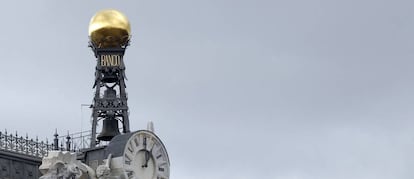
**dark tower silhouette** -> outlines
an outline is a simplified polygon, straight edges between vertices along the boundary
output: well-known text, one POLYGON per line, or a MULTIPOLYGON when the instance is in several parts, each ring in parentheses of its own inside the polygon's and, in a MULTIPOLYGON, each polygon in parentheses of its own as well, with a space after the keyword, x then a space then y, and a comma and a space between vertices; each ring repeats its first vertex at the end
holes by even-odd
POLYGON ((92 118, 93 118, 92 125, 91 148, 96 145, 95 137, 96 139, 96 128, 98 120, 103 120, 103 127, 101 132, 97 138, 99 140, 108 141, 112 139, 115 135, 119 134, 118 127, 118 120, 122 123, 123 134, 130 132, 129 126, 128 111, 127 98, 125 80, 125 68, 123 60, 126 45, 122 48, 97 48, 95 44, 91 42, 90 46, 94 52, 97 59, 97 63, 95 75, 95 83, 93 87, 96 89, 92 107, 93 111, 92 118))
POLYGON ((95 147, 98 141, 109 141, 115 136, 121 133, 119 131, 118 121, 122 124, 123 133, 130 133, 126 88, 125 81, 125 67, 123 58, 126 48, 129 44, 129 38, 130 28, 128 20, 119 11, 100 11, 92 18, 89 29, 90 40, 89 45, 92 49, 97 60, 95 75, 95 82, 93 86, 96 89, 92 107, 93 110, 92 115, 92 131, 90 147, 95 147), (97 136, 96 128, 99 121, 103 121, 102 129, 101 133, 97 136))

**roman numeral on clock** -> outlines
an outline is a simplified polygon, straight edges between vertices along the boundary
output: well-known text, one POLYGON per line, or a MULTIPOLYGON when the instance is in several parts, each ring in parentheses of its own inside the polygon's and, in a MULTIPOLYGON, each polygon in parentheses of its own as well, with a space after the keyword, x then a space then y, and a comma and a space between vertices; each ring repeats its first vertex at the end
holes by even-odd
POLYGON ((129 152, 133 153, 134 152, 134 148, 132 142, 133 141, 131 141, 128 146, 127 148, 129 152))
POLYGON ((129 155, 125 154, 125 164, 130 165, 131 165, 131 161, 132 161, 131 157, 129 155))
POLYGON ((125 160, 125 164, 130 165, 131 165, 131 161, 129 161, 125 160))
POLYGON ((134 140, 135 146, 139 146, 139 143, 138 138, 134 138, 134 140))

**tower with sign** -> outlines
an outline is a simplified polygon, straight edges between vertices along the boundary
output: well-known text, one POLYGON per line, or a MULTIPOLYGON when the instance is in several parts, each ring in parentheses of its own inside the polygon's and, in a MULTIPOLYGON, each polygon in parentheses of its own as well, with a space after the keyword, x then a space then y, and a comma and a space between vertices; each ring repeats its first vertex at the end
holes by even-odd
POLYGON ((130 34, 130 25, 126 17, 118 11, 112 10, 106 10, 97 13, 91 20, 89 28, 90 46, 92 49, 97 60, 95 75, 95 81, 93 87, 96 89, 92 107, 93 111, 92 118, 92 133, 90 145, 93 147, 100 141, 109 141, 115 136, 119 134, 118 130, 119 126, 118 123, 122 123, 122 129, 123 133, 130 133, 126 88, 125 81, 125 66, 123 58, 126 48, 129 44, 130 34), (99 121, 102 121, 102 132, 97 136, 96 128, 99 121))
POLYGON ((150 179, 169 179, 169 158, 165 147, 158 136, 154 132, 153 124, 149 123, 147 130, 130 131, 128 112, 127 97, 125 81, 125 66, 123 57, 126 49, 129 44, 131 30, 129 22, 125 15, 118 11, 114 10, 104 10, 97 13, 91 20, 89 28, 90 45, 97 60, 94 86, 95 90, 94 102, 92 106, 93 112, 92 131, 90 149, 85 151, 84 156, 84 161, 90 166, 98 171, 99 166, 107 166, 111 172, 107 173, 107 177, 133 178, 150 179), (94 146, 101 141, 110 141, 108 145, 101 148, 94 146), (102 131, 97 135, 96 128, 99 121, 102 121, 102 131), (122 135, 119 131, 119 123, 122 124, 122 135))
POLYGON ((146 179, 169 179, 169 168, 170 164, 168 155, 165 147, 159 137, 155 134, 152 122, 148 123, 147 129, 135 131, 131 131, 129 122, 126 87, 125 82, 125 66, 123 57, 126 49, 129 44, 131 30, 129 22, 125 15, 118 11, 114 10, 104 10, 97 13, 91 20, 89 28, 89 34, 90 40, 89 45, 94 53, 96 59, 95 78, 93 87, 95 90, 92 107, 92 127, 89 147, 81 149, 74 153, 73 152, 51 151, 48 157, 43 158, 42 164, 40 167, 43 175, 41 179, 67 178, 86 179, 129 179, 133 178, 146 179), (100 122, 102 125, 102 130, 98 134, 97 127, 100 122), (103 145, 103 141, 110 141, 103 145), (122 133, 119 131, 121 126, 122 133))

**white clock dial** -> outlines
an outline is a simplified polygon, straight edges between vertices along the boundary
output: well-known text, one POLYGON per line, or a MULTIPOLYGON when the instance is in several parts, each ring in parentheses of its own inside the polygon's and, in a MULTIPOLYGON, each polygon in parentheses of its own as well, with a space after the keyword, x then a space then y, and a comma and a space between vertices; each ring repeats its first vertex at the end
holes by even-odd
POLYGON ((169 179, 169 160, 168 155, 164 146, 158 137, 152 132, 143 130, 135 133, 130 137, 128 141, 124 151, 123 160, 124 168, 126 173, 129 178, 144 179, 169 179))

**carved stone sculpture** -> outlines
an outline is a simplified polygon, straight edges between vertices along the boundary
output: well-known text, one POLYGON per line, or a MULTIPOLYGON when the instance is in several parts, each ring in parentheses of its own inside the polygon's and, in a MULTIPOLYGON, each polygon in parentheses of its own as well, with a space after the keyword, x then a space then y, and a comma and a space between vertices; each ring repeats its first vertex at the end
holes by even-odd
POLYGON ((96 174, 98 178, 99 179, 105 179, 109 177, 111 173, 110 165, 112 156, 112 154, 109 154, 108 159, 107 159, 105 164, 103 165, 99 165, 96 170, 96 174))
POLYGON ((42 159, 42 164, 39 168, 43 176, 38 179, 92 179, 96 179, 95 172, 88 166, 75 159, 77 155, 69 152, 61 151, 51 151, 48 156, 42 159))

